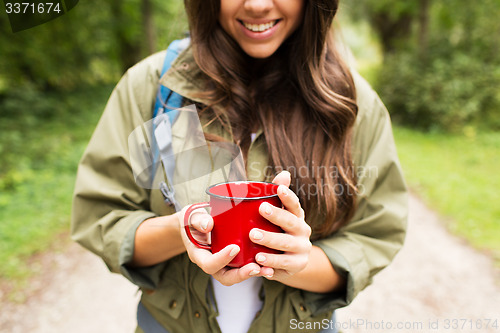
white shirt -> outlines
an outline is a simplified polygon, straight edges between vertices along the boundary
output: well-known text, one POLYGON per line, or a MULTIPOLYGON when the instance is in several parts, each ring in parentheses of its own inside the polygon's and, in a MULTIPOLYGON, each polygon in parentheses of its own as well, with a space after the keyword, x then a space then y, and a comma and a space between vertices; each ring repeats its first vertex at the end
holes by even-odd
POLYGON ((262 308, 263 302, 259 297, 259 292, 263 282, 263 277, 253 277, 231 286, 225 286, 211 277, 214 289, 214 294, 218 309, 219 316, 216 318, 222 333, 246 333, 248 330, 257 312, 262 308))

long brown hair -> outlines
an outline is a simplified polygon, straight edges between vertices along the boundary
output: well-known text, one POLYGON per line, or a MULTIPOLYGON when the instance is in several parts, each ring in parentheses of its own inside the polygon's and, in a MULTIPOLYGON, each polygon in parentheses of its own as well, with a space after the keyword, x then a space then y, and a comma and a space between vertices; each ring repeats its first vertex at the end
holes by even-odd
POLYGON ((195 60, 201 69, 209 77, 207 89, 203 94, 212 102, 207 109, 233 131, 244 153, 249 150, 250 134, 259 126, 263 129, 269 154, 269 163, 276 171, 288 169, 292 174, 291 188, 296 192, 306 213, 306 221, 319 221, 312 225, 314 238, 324 237, 337 230, 351 218, 355 209, 356 177, 351 156, 351 130, 357 114, 354 83, 349 71, 337 54, 331 26, 338 7, 338 0, 306 0, 304 6, 304 16, 302 24, 280 47, 273 55, 266 59, 256 59, 249 57, 218 23, 220 0, 185 0, 195 60))

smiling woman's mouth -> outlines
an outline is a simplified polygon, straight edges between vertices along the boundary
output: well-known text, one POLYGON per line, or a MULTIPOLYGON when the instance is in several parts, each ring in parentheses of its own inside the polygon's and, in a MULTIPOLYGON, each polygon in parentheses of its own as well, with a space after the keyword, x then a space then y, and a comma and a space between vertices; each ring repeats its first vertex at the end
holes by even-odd
POLYGON ((279 20, 270 21, 270 22, 263 24, 253 24, 245 22, 240 20, 239 22, 248 30, 254 32, 263 32, 268 30, 275 26, 278 22, 279 20))

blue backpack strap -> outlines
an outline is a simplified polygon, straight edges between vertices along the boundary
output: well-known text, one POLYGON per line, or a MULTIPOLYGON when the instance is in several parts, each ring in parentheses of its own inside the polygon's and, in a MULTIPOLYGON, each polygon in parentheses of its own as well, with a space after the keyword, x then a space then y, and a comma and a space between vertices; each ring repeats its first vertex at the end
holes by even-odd
MULTIPOLYGON (((182 106, 183 97, 164 86, 160 84, 158 90, 153 113, 153 135, 155 139, 152 140, 153 163, 151 177, 154 178, 160 159, 164 169, 168 184, 161 182, 160 189, 164 197, 167 204, 176 205, 174 198, 174 190, 171 184, 175 167, 175 161, 172 159, 173 155, 171 127, 177 118, 180 111, 176 110, 182 106), (168 117, 163 117, 164 113, 168 117)), ((181 40, 176 40, 171 43, 167 49, 161 73, 161 77, 166 73, 171 66, 171 64, 184 49, 191 43, 189 37, 181 40)))
MULTIPOLYGON (((182 106, 182 96, 172 91, 168 88, 160 84, 154 106, 153 118, 165 112, 167 113, 171 124, 174 123, 177 116, 176 110, 182 106), (169 109, 165 110, 166 106, 169 109)), ((171 64, 177 57, 190 43, 190 38, 186 38, 181 40, 174 40, 167 49, 161 73, 161 77, 166 73, 171 66, 171 64)))

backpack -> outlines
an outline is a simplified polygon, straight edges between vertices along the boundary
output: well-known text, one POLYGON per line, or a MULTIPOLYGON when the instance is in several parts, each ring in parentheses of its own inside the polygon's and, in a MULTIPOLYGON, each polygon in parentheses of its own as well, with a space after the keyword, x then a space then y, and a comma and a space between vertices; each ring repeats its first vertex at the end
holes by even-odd
MULTIPOLYGON (((175 162, 170 156, 174 156, 172 145, 172 135, 171 128, 179 114, 179 109, 182 105, 183 97, 164 86, 160 84, 155 102, 153 113, 153 134, 156 140, 152 140, 152 147, 153 161, 151 177, 156 174, 157 165, 161 163, 165 172, 166 182, 160 182, 160 190, 167 204, 175 207, 177 211, 181 209, 178 205, 175 199, 175 193, 173 187, 168 181, 173 179, 173 175, 175 168, 175 162)), ((183 50, 187 48, 190 42, 190 38, 186 38, 181 40, 174 40, 167 49, 160 77, 164 75, 171 66, 171 64, 183 50)))

